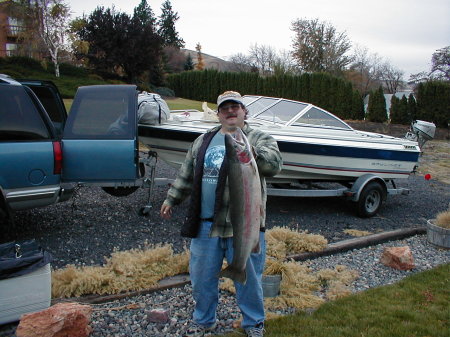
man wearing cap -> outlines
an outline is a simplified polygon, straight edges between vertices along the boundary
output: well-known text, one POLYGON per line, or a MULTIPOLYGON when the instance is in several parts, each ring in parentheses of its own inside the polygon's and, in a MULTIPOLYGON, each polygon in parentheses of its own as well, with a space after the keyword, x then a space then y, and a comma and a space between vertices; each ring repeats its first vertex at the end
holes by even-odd
POLYGON ((265 258, 265 241, 264 237, 265 221, 266 188, 265 177, 272 177, 281 170, 282 160, 278 145, 273 137, 258 129, 252 129, 245 121, 248 112, 239 93, 234 91, 227 91, 217 97, 218 118, 221 125, 213 128, 197 138, 191 145, 184 162, 178 173, 177 178, 169 190, 160 211, 162 218, 169 219, 172 214, 172 207, 180 203, 190 195, 190 201, 187 216, 181 231, 182 236, 192 238, 190 248, 190 264, 189 269, 195 303, 192 325, 187 332, 187 336, 202 336, 213 331, 216 326, 216 310, 219 298, 218 277, 224 257, 231 263, 233 251, 233 231, 228 214, 230 199, 227 181, 227 167, 225 157, 225 133, 234 133, 237 128, 241 128, 252 147, 261 180, 263 214, 261 218, 260 231, 260 253, 252 253, 247 262, 247 281, 245 285, 235 281, 237 301, 243 317, 241 326, 249 336, 263 336, 265 315, 261 281, 265 258))

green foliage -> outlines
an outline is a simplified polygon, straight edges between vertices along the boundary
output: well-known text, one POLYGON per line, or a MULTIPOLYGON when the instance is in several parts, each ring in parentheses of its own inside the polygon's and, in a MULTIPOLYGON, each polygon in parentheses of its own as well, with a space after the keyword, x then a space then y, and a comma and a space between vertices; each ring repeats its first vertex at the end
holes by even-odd
POLYGON ((219 94, 227 90, 235 90, 244 95, 259 95, 275 97, 281 97, 315 104, 331 112, 341 118, 362 119, 363 103, 361 98, 356 91, 353 91, 351 84, 343 79, 332 76, 326 73, 304 74, 295 76, 287 74, 276 76, 269 76, 263 77, 256 73, 242 72, 220 72, 216 70, 204 70, 202 71, 192 71, 169 75, 167 79, 169 87, 173 89, 178 97, 182 97, 202 101, 215 102, 219 94))
POLYGON ((172 89, 165 87, 155 87, 153 91, 158 94, 165 97, 174 97, 175 95, 174 91, 172 89))
MULTIPOLYGON (((354 295, 323 304, 319 309, 311 314, 301 312, 275 319, 266 321, 264 337, 293 337, 299 336, 322 337, 359 337, 363 336, 380 337, 426 336, 441 337, 446 337, 450 328, 448 304, 450 299, 450 265, 446 264, 431 270, 412 275, 395 284, 371 289, 354 295)), ((243 336, 240 332, 225 335, 228 337, 243 336)))
POLYGON ((409 122, 411 122, 416 119, 417 111, 417 105, 416 100, 413 94, 411 93, 408 98, 408 107, 407 109, 409 122))
POLYGON ((110 84, 123 84, 123 82, 115 80, 106 80, 98 75, 92 74, 86 69, 63 63, 60 67, 61 74, 60 78, 56 78, 51 64, 49 65, 48 69, 44 69, 40 63, 32 59, 28 59, 23 57, 7 57, 5 58, 0 58, 1 73, 7 74, 14 78, 20 79, 22 78, 46 80, 53 81, 57 86, 63 98, 73 98, 79 86, 89 85, 110 84), (27 63, 29 67, 24 66, 27 63))
POLYGON ((165 0, 161 8, 161 15, 158 22, 159 24, 158 34, 160 35, 164 42, 164 46, 174 46, 180 48, 184 47, 184 41, 180 38, 178 33, 175 28, 175 23, 179 18, 178 13, 173 11, 172 6, 170 0, 165 0))
POLYGON ((352 101, 351 114, 350 119, 357 120, 363 120, 365 115, 364 108, 364 104, 359 92, 356 90, 354 90, 352 96, 352 101))
POLYGON ((439 127, 447 128, 450 121, 450 83, 441 81, 432 81, 424 83, 420 83, 417 90, 417 119, 433 122, 439 127))
POLYGON ((155 85, 162 85, 163 81, 161 61, 162 57, 162 40, 156 32, 154 24, 155 20, 152 12, 146 1, 142 0, 139 6, 135 8, 134 15, 131 17, 125 13, 118 12, 113 9, 98 7, 89 15, 84 25, 76 25, 73 29, 79 40, 90 44, 87 52, 79 51, 78 57, 87 59, 90 66, 99 72, 116 74, 122 72, 124 73, 128 82, 136 83, 149 81, 155 85), (141 78, 144 74, 145 78, 141 78))
POLYGON ((382 87, 381 86, 376 90, 371 92, 368 104, 367 119, 372 122, 377 122, 382 123, 387 121, 387 115, 386 104, 382 87))
POLYGON ((410 124, 411 121, 408 112, 408 100, 404 94, 400 100, 397 96, 393 95, 391 100, 390 115, 390 122, 394 124, 410 124))
POLYGON ((184 70, 186 71, 193 70, 194 68, 194 64, 192 58, 190 54, 188 54, 186 58, 186 61, 184 65, 184 70))

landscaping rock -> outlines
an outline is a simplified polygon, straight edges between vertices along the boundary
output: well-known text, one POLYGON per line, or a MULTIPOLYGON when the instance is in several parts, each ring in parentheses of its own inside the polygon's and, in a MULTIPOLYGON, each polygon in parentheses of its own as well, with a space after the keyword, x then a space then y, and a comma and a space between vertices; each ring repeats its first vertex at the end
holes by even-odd
POLYGON ((83 305, 75 303, 59 303, 47 309, 37 312, 23 315, 16 331, 16 337, 62 337, 66 336, 75 337, 88 337, 92 330, 89 325, 92 311, 92 308, 88 305, 83 305))
POLYGON ((402 247, 388 247, 384 248, 380 261, 383 264, 389 267, 394 268, 400 270, 409 270, 415 268, 414 258, 410 249, 409 246, 404 246, 402 247))
POLYGON ((169 318, 169 310, 158 308, 159 309, 155 309, 148 311, 147 318, 147 319, 149 322, 158 323, 164 323, 168 322, 169 318))

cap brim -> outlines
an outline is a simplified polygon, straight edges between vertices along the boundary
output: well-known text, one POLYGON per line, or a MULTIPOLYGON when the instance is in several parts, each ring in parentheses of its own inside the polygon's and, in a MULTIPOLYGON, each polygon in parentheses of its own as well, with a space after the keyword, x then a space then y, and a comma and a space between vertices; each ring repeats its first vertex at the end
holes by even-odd
POLYGON ((225 99, 225 100, 219 103, 218 107, 219 107, 223 104, 230 101, 233 102, 240 104, 244 104, 243 103, 242 101, 231 98, 227 99, 225 99))

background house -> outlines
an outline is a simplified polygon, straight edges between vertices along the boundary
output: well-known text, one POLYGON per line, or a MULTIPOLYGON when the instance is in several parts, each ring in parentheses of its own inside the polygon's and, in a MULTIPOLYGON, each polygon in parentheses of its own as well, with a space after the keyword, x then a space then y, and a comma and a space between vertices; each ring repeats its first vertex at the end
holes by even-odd
POLYGON ((36 38, 37 32, 37 24, 33 23, 33 18, 28 9, 15 0, 0 0, 0 57, 11 56, 26 56, 41 59, 45 53, 45 49, 42 48, 40 39, 36 38))

